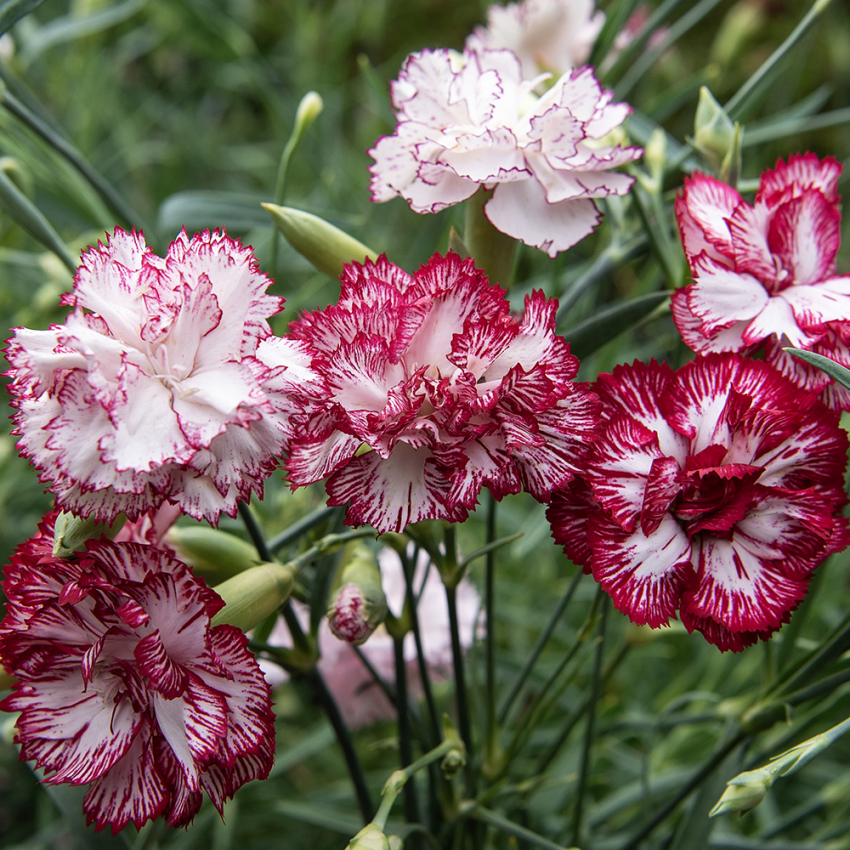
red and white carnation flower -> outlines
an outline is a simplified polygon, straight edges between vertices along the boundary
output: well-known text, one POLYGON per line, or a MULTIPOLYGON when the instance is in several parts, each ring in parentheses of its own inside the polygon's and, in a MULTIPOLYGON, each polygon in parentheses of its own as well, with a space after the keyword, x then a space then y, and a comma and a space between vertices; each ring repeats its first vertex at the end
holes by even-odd
POLYGON ((556 303, 537 291, 526 298, 524 316, 513 318, 503 290, 491 284, 472 262, 453 255, 435 256, 411 276, 382 257, 376 263, 350 264, 343 271, 339 304, 305 315, 291 325, 291 333, 318 353, 313 367, 328 386, 328 396, 318 398, 302 434, 293 439, 287 467, 293 486, 326 479, 330 505, 350 503, 346 520, 351 524, 369 523, 382 532, 403 530, 407 524, 435 517, 457 522, 465 518, 485 485, 498 497, 524 489, 542 501, 572 477, 596 429, 598 402, 586 388, 573 382, 579 367, 566 342, 554 333, 556 303))
POLYGON ((210 626, 210 618, 225 604, 181 562, 152 546, 130 543, 93 542, 77 560, 67 561, 52 557, 52 519, 41 526, 41 533, 20 547, 4 574, 8 613, 0 626, 0 658, 17 680, 14 691, 0 703, 0 710, 20 712, 16 736, 23 760, 33 760, 47 772, 46 783, 90 784, 83 805, 89 823, 118 832, 132 821, 136 827, 162 815, 172 826, 188 825, 200 807, 204 791, 221 813, 225 800, 248 780, 267 777, 274 758, 274 733, 269 688, 241 630, 229 625, 210 626))
POLYGON ((672 301, 673 317, 684 340, 695 352, 728 351, 752 353, 764 347, 765 358, 801 387, 819 392, 829 406, 850 410, 850 393, 819 370, 794 358, 782 349, 788 346, 812 350, 850 368, 850 276, 835 273, 840 234, 839 196, 835 193, 842 166, 830 157, 823 160, 811 153, 790 157, 762 175, 754 206, 747 203, 734 188, 702 173, 688 179, 675 207, 681 235, 694 282, 674 293, 672 301))
POLYGON ((487 27, 478 26, 466 42, 467 48, 476 51, 491 49, 508 49, 514 52, 520 60, 524 79, 533 79, 543 72, 551 72, 560 75, 584 64, 605 21, 605 13, 595 10, 593 0, 525 0, 525 2, 490 6, 487 11, 487 27))
POLYGON ((289 379, 302 371, 304 355, 296 343, 273 338, 267 319, 282 309, 282 299, 265 293, 271 282, 259 269, 250 250, 219 231, 177 236, 164 259, 154 254, 139 233, 116 229, 105 246, 100 244, 83 255, 73 290, 62 302, 75 308, 64 323, 43 331, 18 328, 7 349, 20 448, 49 483, 60 507, 108 522, 124 511, 132 520, 168 500, 192 516, 216 522, 222 512, 235 515, 238 501, 261 491, 261 481, 271 473, 290 433, 289 415, 297 408, 298 395, 289 379))
POLYGON ((702 356, 677 371, 656 362, 617 367, 611 375, 601 375, 594 388, 602 398, 607 425, 588 459, 586 472, 553 498, 548 514, 556 541, 601 584, 616 606, 636 623, 659 628, 678 616, 689 631, 698 630, 721 649, 740 650, 778 629, 805 595, 811 573, 827 556, 844 548, 850 539, 843 516, 847 436, 838 423, 838 414, 797 387, 768 364, 725 353, 702 356))
POLYGON ((511 50, 466 50, 462 55, 446 49, 411 54, 392 86, 392 99, 399 118, 395 134, 381 138, 370 152, 373 158, 372 201, 383 202, 401 194, 416 213, 435 212, 471 197, 481 187, 494 190, 483 211, 495 228, 554 257, 591 233, 601 217, 593 199, 626 194, 635 178, 612 169, 639 158, 643 150, 611 143, 605 139, 620 126, 631 110, 627 104, 612 103, 613 94, 601 87, 588 66, 563 75, 541 96, 534 90, 547 76, 524 80, 519 58, 511 50))

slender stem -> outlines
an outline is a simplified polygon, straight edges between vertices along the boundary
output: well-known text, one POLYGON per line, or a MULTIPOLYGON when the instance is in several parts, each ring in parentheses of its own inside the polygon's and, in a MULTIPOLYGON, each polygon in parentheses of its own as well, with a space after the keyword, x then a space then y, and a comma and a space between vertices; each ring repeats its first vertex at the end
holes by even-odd
MULTIPOLYGON (((353 745, 350 733, 337 704, 318 669, 314 667, 301 675, 310 685, 323 708, 335 732, 350 774, 364 823, 368 823, 374 810, 362 766, 353 745)), ((265 561, 273 560, 261 531, 247 503, 239 502, 238 509, 249 535, 261 559, 265 561)), ((304 649, 308 644, 306 637, 288 600, 281 610, 291 634, 294 646, 304 649)))
POLYGON ((139 215, 127 205, 111 184, 91 166, 85 158, 65 139, 7 90, 2 93, 2 104, 18 119, 47 143, 77 169, 125 225, 139 226, 143 224, 139 215))
MULTIPOLYGON (((545 772, 569 736, 572 730, 590 706, 591 697, 589 693, 568 718, 556 740, 545 753, 538 766, 537 773, 541 774, 545 772)), ((629 644, 623 643, 615 655, 611 658, 604 671, 602 681, 605 682, 623 659, 628 652, 629 644)))
POLYGON ((417 661, 423 692, 428 710, 430 732, 432 743, 436 744, 441 738, 440 714, 437 707, 431 684, 430 675, 422 641, 418 612, 418 602, 413 584, 415 565, 415 559, 411 560, 405 552, 401 556, 406 585, 406 603, 410 618, 410 623, 417 650, 417 661))
MULTIPOLYGON (((499 736, 496 712, 495 638, 495 550, 487 552, 485 560, 485 604, 487 629, 485 638, 486 704, 485 760, 493 767, 500 757, 499 736)), ((494 542, 496 535, 496 501, 492 494, 488 492, 486 539, 488 544, 494 542)))
POLYGON ((816 0, 806 15, 788 37, 741 87, 725 105, 725 110, 733 120, 739 118, 748 102, 766 80, 774 69, 782 62, 789 52, 809 29, 816 23, 818 18, 829 5, 832 0, 816 0))
MULTIPOLYGON (((408 765, 413 762, 413 749, 411 735, 410 718, 408 714, 408 698, 406 670, 402 637, 393 639, 395 668, 397 701, 397 718, 400 756, 402 766, 408 765)), ((409 781, 404 785, 404 800, 405 816, 408 822, 416 822, 420 820, 417 796, 414 781, 409 781)))
POLYGON ((313 689, 333 728, 344 757, 355 791, 359 809, 365 825, 371 821, 374 808, 361 763, 354 747, 350 732, 340 712, 339 708, 322 675, 317 668, 313 668, 303 675, 313 689))
POLYGON ((739 729, 721 745, 710 758, 691 778, 666 805, 656 812, 650 820, 629 840, 618 850, 637 850, 642 847, 642 843, 654 830, 683 801, 715 770, 736 747, 748 739, 747 733, 739 729))
POLYGON ((249 506, 244 502, 240 501, 238 505, 239 514, 245 525, 248 534, 262 561, 272 561, 274 559, 263 536, 262 532, 249 506))
POLYGON ((487 824, 545 850, 566 850, 568 849, 514 822, 509 820, 494 812, 476 804, 468 810, 468 815, 487 824))
POLYGON ((341 512, 341 508, 321 506, 296 522, 271 539, 267 544, 268 550, 273 553, 278 551, 321 524, 326 520, 330 520, 341 512))
POLYGON ((647 237, 643 234, 623 246, 617 241, 611 242, 594 260, 589 268, 574 281, 567 292, 562 296, 557 314, 557 322, 561 323, 575 304, 595 282, 621 264, 633 258, 642 252, 647 244, 647 237))
POLYGON ((584 802, 590 765, 591 750, 595 737, 596 711, 602 688, 602 672, 604 653, 604 644, 610 598, 606 595, 602 603, 602 609, 598 632, 598 641, 596 650, 586 730, 576 791, 572 843, 577 845, 580 841, 583 823, 584 802))
POLYGON ((566 592, 561 598, 546 627, 539 637, 521 670, 498 714, 499 723, 504 723, 512 705, 533 669, 543 649, 548 641, 571 599, 583 574, 578 569, 566 592))
MULTIPOLYGON (((463 650, 460 640, 457 610, 457 591, 455 586, 445 586, 449 616, 458 718, 458 724, 462 740, 470 756, 474 751, 472 744, 472 737, 469 708, 465 680, 463 650)), ((476 779, 470 760, 468 760, 465 773, 468 796, 473 797, 476 792, 476 779)))

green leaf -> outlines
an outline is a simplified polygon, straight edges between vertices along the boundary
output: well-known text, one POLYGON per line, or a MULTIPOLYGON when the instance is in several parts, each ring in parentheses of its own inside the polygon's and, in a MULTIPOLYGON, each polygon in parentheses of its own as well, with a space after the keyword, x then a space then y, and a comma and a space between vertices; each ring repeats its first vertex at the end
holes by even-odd
POLYGON ((667 292, 655 292, 636 298, 603 311, 594 316, 563 332, 562 336, 570 343, 572 353, 582 360, 629 328, 635 325, 666 301, 669 297, 667 292))
POLYGON ((147 0, 128 0, 116 6, 110 6, 89 15, 81 16, 68 15, 57 18, 38 28, 22 46, 21 59, 24 66, 28 65, 43 52, 54 45, 72 41, 101 32, 129 19, 146 5, 147 0))
POLYGON ((61 238, 46 218, 34 204, 23 194, 6 174, 0 170, 0 207, 6 211, 9 216, 39 242, 58 256, 73 274, 77 265, 61 238))
POLYGON ((0 35, 5 33, 19 20, 28 14, 44 2, 44 0, 7 0, 9 1, 0 5, 0 35))
POLYGON ((166 235, 178 232, 184 225, 189 232, 225 226, 229 232, 243 232, 258 227, 267 227, 269 216, 258 206, 267 196, 221 191, 190 190, 175 193, 166 198, 160 206, 157 217, 157 230, 166 235))
POLYGON ((791 348, 783 349, 793 356, 806 362, 818 368, 844 387, 850 390, 850 370, 828 358, 810 351, 791 348))

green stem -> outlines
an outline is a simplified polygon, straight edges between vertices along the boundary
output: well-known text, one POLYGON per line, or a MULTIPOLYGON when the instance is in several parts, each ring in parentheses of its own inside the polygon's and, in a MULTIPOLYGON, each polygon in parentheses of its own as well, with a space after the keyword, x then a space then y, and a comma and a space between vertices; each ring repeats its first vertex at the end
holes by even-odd
POLYGON ((334 730, 351 778, 360 811, 364 824, 369 823, 374 808, 361 763, 354 747, 350 732, 342 716, 337 704, 320 672, 315 667, 303 675, 305 679, 311 686, 334 730))
POLYGON ((596 711, 602 688, 602 673, 604 654, 604 645, 609 605, 609 598, 607 594, 603 599, 601 617, 598 629, 598 641, 596 649, 586 731, 583 746, 575 799, 573 831, 572 843, 577 845, 580 841, 583 823, 584 803, 590 766, 591 751, 595 737, 596 711))
POLYGON ((84 177, 125 225, 142 227, 141 218, 132 208, 128 206, 111 184, 102 177, 72 145, 12 94, 7 90, 2 93, 2 104, 13 115, 60 154, 84 177))
POLYGON ((561 618, 575 591, 583 574, 578 569, 565 593, 559 602, 546 627, 539 637, 521 670, 508 695, 498 713, 498 721, 503 724, 506 720, 512 705, 533 669, 541 653, 561 618))
MULTIPOLYGON (((397 718, 401 764, 408 765, 413 762, 413 751, 411 733, 410 718, 408 712, 408 699, 406 671, 403 646, 404 637, 393 639, 396 683, 397 705, 397 718)), ((404 786, 404 800, 405 816, 408 822, 414 823, 420 820, 415 783, 411 781, 404 786)))
POLYGON ((773 72, 807 31, 815 24, 820 16, 829 5, 832 0, 816 0, 811 8, 798 25, 787 38, 733 96, 726 104, 724 108, 731 119, 736 120, 740 117, 748 103, 773 72))
MULTIPOLYGON (((458 719, 458 723, 461 738, 467 751, 471 755, 474 751, 472 744, 472 736, 467 693, 465 681, 463 649, 460 640, 457 607, 457 591, 456 586, 445 586, 449 617, 458 719)), ((476 794, 476 777, 469 760, 465 769, 465 775, 467 790, 467 796, 472 797, 476 794)))
POLYGON ((561 298, 556 320, 559 324, 563 321, 571 309, 595 282, 618 266, 630 260, 643 252, 648 242, 646 235, 642 234, 624 245, 615 239, 595 258, 589 268, 579 276, 561 298))
POLYGON ((406 605, 409 613, 411 629, 416 644, 418 669, 429 717, 429 725, 432 743, 436 743, 441 737, 440 714, 437 707, 432 688, 428 666, 422 642, 418 611, 418 603, 413 582, 415 569, 415 560, 408 557, 406 553, 400 553, 406 584, 406 605))
POLYGON ((273 561, 274 559, 265 540, 261 530, 248 504, 241 501, 238 504, 238 512, 246 528, 246 530, 259 556, 262 561, 273 561))
POLYGON ((689 781, 683 785, 677 793, 668 803, 655 813, 651 819, 630 839, 618 850, 637 850, 643 846, 643 842, 655 829, 666 818, 719 766, 734 749, 749 738, 748 734, 742 730, 738 730, 723 743, 700 769, 696 771, 689 781))
POLYGON ((568 849, 496 813, 477 804, 472 804, 464 814, 481 821, 544 850, 566 850, 568 849))
POLYGON ((484 212, 484 206, 492 195, 492 191, 481 189, 466 201, 463 241, 475 263, 476 267, 484 271, 492 284, 499 284, 506 290, 511 284, 514 260, 517 244, 516 240, 499 231, 492 225, 484 212))
POLYGON ((329 521, 341 512, 341 508, 321 506, 294 523, 267 542, 267 549, 272 553, 278 551, 321 524, 327 520, 329 521))
MULTIPOLYGON (((495 550, 489 550, 485 560, 485 590, 486 630, 485 645, 486 693, 485 762, 492 770, 498 770, 498 763, 501 757, 496 710, 495 640, 495 550)), ((486 532, 487 544, 493 543, 496 536, 496 501, 492 493, 488 493, 486 532)))
POLYGON ((382 791, 382 797, 380 805, 372 821, 379 829, 384 830, 388 816, 397 797, 409 779, 422 769, 443 758, 453 750, 462 750, 461 742, 449 736, 436 747, 406 767, 396 771, 389 778, 382 791))

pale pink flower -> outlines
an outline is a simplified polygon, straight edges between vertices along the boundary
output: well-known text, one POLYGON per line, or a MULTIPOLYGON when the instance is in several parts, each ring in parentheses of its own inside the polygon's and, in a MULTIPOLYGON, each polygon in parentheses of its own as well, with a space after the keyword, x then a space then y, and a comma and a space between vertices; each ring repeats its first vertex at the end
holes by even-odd
POLYGON ((533 79, 543 72, 552 72, 557 76, 584 64, 604 23, 605 14, 595 10, 593 0, 525 0, 525 2, 489 6, 487 12, 487 27, 478 26, 465 43, 470 50, 505 49, 513 51, 520 60, 524 79, 533 79))
POLYGON ((348 524, 371 524, 379 531, 402 531, 408 523, 436 517, 460 522, 474 506, 481 488, 487 485, 497 498, 525 489, 541 501, 571 477, 594 435, 598 400, 574 380, 579 366, 566 341, 554 334, 556 304, 537 291, 527 297, 522 318, 512 317, 503 289, 491 285, 471 260, 437 255, 411 276, 385 259, 345 266, 339 303, 306 315, 291 324, 292 335, 309 343, 316 352, 315 369, 330 388, 329 396, 318 400, 303 434, 293 438, 287 467, 293 486, 326 479, 330 505, 348 505, 348 524))
POLYGON ((636 623, 660 627, 679 616, 688 631, 698 630, 721 649, 739 650, 779 629, 805 595, 811 573, 829 554, 842 550, 850 540, 843 516, 847 435, 838 425, 838 414, 798 388, 768 364, 725 353, 702 356, 676 372, 655 362, 616 367, 612 375, 601 375, 595 386, 603 401, 608 426, 588 459, 586 473, 553 498, 548 514, 556 541, 601 584, 616 606, 636 623))
POLYGON ((218 231, 178 236, 163 260, 148 249, 140 233, 116 230, 106 243, 84 253, 73 291, 63 302, 75 308, 64 323, 45 331, 18 328, 7 349, 19 446, 57 497, 57 504, 79 515, 110 521, 123 511, 133 520, 168 500, 192 516, 216 522, 222 511, 234 516, 238 501, 261 491, 261 482, 274 468, 291 430, 289 415, 297 406, 297 393, 286 395, 287 371, 296 376, 304 368, 304 354, 297 343, 273 338, 267 319, 281 310, 283 300, 265 293, 271 282, 258 268, 250 250, 218 231))
POLYGON ((850 276, 835 273, 840 234, 840 216, 836 186, 842 168, 832 157, 822 160, 810 153, 778 162, 775 170, 764 172, 754 205, 747 204, 733 188, 703 173, 688 179, 675 207, 681 235, 694 282, 674 293, 672 301, 673 317, 684 340, 695 352, 724 351, 755 352, 764 347, 766 359, 802 388, 819 392, 828 406, 850 410, 850 394, 820 371, 795 359, 782 349, 787 346, 812 350, 850 367, 850 276))
MULTIPOLYGON (((347 723, 354 728, 397 717, 395 708, 352 646, 334 636, 324 619, 319 628, 318 638, 320 655, 318 666, 347 723)), ((445 590, 438 571, 421 552, 415 567, 413 585, 416 591, 423 653, 431 679, 436 682, 449 678, 452 673, 452 647, 445 590)), ((359 649, 382 679, 392 687, 395 682, 395 660, 393 639, 382 624, 359 649)), ((383 548, 379 555, 382 583, 390 611, 397 616, 401 615, 405 603, 406 583, 400 559, 391 549, 383 548)), ((475 586, 466 578, 457 587, 458 626, 461 645, 468 650, 477 635, 481 602, 475 586)), ((408 633, 403 640, 403 652, 411 699, 420 699, 423 693, 414 634, 408 633)), ((260 665, 271 683, 281 683, 289 677, 275 664, 261 659, 260 665)), ((280 621, 269 639, 271 645, 291 645, 286 628, 280 621)), ((309 613, 304 606, 297 606, 297 611, 305 626, 309 621, 309 613)))
POLYGON ((49 519, 36 537, 20 547, 6 571, 3 587, 8 598, 6 618, 0 626, 0 657, 19 683, 0 705, 4 711, 19 711, 16 740, 21 746, 21 759, 34 760, 47 774, 45 783, 89 784, 83 807, 89 821, 117 832, 132 821, 137 827, 161 815, 173 826, 187 825, 198 811, 205 791, 221 813, 224 801, 248 780, 267 777, 274 758, 274 732, 269 689, 241 631, 229 625, 210 626, 210 618, 225 604, 181 563, 155 547, 133 543, 90 542, 88 551, 72 562, 51 556, 52 530, 49 519))
POLYGON ((435 212, 471 197, 481 187, 494 190, 483 211, 497 229, 554 257, 591 233, 601 217, 593 199, 626 194, 635 178, 613 169, 640 157, 642 149, 607 143, 606 137, 620 126, 631 110, 627 104, 612 103, 613 93, 602 89, 589 67, 565 74, 539 97, 533 90, 543 79, 524 80, 518 58, 509 50, 466 50, 462 55, 446 50, 411 54, 392 86, 392 98, 399 119, 395 134, 381 138, 372 151, 372 201, 383 202, 401 194, 416 213, 435 212))

